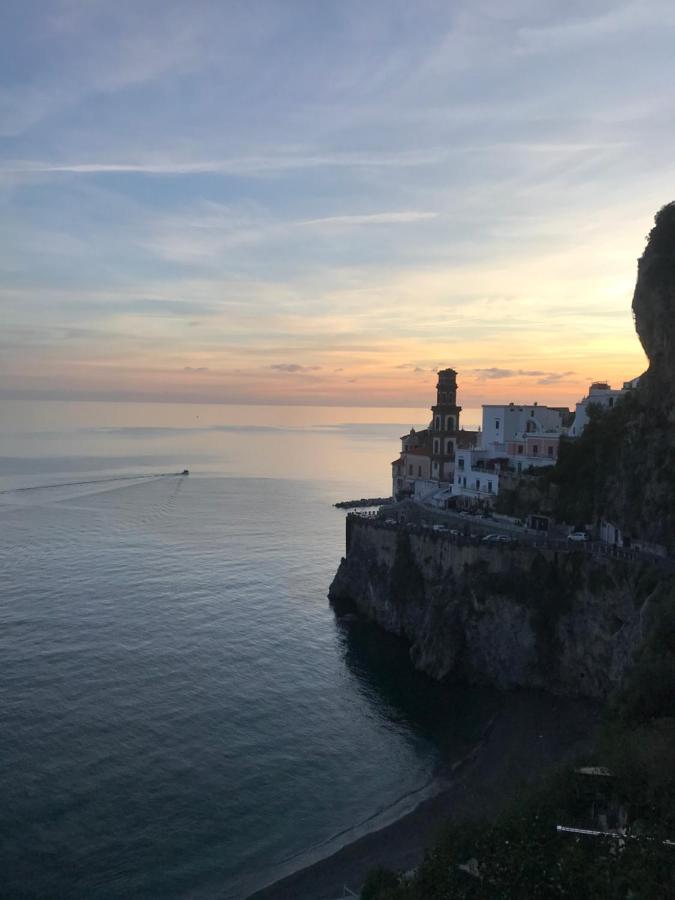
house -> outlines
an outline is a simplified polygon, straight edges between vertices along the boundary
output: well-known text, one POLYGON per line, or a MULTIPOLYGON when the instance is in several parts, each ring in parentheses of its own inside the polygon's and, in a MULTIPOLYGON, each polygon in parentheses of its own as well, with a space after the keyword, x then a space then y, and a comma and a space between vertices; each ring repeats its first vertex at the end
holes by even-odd
POLYGON ((588 394, 577 403, 574 418, 568 430, 568 437, 579 437, 582 433, 589 420, 588 410, 591 405, 606 409, 612 408, 620 398, 638 385, 640 378, 638 377, 624 383, 622 389, 612 389, 607 382, 594 382, 590 385, 588 394))
POLYGON ((460 498, 460 505, 491 505, 500 490, 500 476, 526 473, 535 468, 554 464, 557 460, 560 440, 570 422, 570 411, 563 407, 549 407, 535 403, 529 404, 483 405, 481 438, 479 447, 458 448, 455 460, 453 494, 460 498))

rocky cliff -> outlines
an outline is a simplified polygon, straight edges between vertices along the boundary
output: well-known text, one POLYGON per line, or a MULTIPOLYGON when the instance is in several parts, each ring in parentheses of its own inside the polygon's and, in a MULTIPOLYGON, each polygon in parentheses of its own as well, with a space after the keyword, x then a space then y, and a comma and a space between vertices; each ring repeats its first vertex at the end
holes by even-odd
POLYGON ((383 628, 409 640, 412 663, 436 679, 451 678, 505 688, 538 687, 562 694, 604 698, 620 683, 650 623, 651 596, 659 587, 654 570, 612 560, 597 560, 585 554, 478 546, 460 547, 440 535, 415 533, 352 517, 348 523, 348 551, 329 590, 332 602, 341 609, 353 608, 383 628))
POLYGON ((605 518, 618 525, 626 537, 664 546, 671 554, 675 553, 675 203, 669 203, 658 212, 643 255, 638 263, 638 271, 632 306, 638 335, 649 360, 649 366, 635 391, 609 412, 596 418, 580 441, 569 441, 551 478, 558 486, 558 513, 563 516, 578 515, 583 522, 605 518))

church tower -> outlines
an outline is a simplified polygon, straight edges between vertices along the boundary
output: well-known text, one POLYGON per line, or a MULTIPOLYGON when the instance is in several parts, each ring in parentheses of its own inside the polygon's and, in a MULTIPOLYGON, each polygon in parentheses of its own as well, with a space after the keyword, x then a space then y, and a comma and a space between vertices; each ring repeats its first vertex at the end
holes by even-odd
POLYGON ((457 391, 457 372, 453 369, 445 369, 438 372, 437 392, 436 403, 431 407, 432 419, 429 430, 431 441, 431 478, 440 481, 452 481, 454 474, 454 461, 456 445, 456 433, 459 429, 459 418, 461 410, 456 401, 457 391))

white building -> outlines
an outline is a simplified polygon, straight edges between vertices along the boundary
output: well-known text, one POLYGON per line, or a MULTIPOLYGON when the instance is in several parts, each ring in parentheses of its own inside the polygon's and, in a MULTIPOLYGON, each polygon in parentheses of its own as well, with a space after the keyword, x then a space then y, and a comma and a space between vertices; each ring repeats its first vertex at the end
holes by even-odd
POLYGON ((477 449, 458 449, 456 454, 453 492, 466 505, 491 504, 499 493, 500 475, 506 473, 510 475, 526 472, 532 468, 551 465, 557 461, 560 438, 569 423, 570 413, 566 408, 542 406, 536 403, 528 405, 511 403, 506 405, 483 405, 481 444, 477 449))
POLYGON ((574 419, 568 431, 569 437, 580 437, 589 421, 588 410, 589 406, 594 405, 606 409, 612 408, 621 397, 638 385, 639 377, 625 383, 621 389, 612 389, 607 382, 595 382, 590 385, 588 395, 576 404, 576 409, 574 419))

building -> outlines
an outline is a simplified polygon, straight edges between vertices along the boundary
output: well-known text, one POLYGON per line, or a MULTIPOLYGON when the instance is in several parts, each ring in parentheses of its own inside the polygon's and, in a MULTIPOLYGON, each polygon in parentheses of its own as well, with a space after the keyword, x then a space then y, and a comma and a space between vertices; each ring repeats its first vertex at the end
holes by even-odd
POLYGON ((570 411, 563 407, 542 406, 535 402, 531 404, 483 405, 481 438, 479 447, 459 448, 455 457, 453 494, 460 499, 460 506, 491 505, 499 492, 504 476, 511 478, 543 466, 553 465, 557 460, 561 436, 565 433, 571 418, 570 411))
POLYGON ((431 420, 427 429, 416 431, 413 427, 409 433, 401 437, 401 449, 399 457, 392 462, 392 492, 395 497, 415 496, 419 499, 424 499, 444 489, 451 489, 454 481, 455 458, 458 447, 476 446, 479 434, 460 429, 460 419, 461 407, 457 405, 457 372, 452 369, 439 370, 436 391, 436 402, 431 408, 431 420))
POLYGON ((595 382, 591 384, 587 396, 577 403, 574 418, 568 431, 569 437, 579 437, 583 432, 589 420, 588 410, 591 405, 606 409, 612 408, 621 397, 638 385, 640 379, 638 377, 624 383, 622 389, 612 389, 607 382, 595 382))

